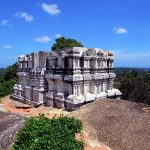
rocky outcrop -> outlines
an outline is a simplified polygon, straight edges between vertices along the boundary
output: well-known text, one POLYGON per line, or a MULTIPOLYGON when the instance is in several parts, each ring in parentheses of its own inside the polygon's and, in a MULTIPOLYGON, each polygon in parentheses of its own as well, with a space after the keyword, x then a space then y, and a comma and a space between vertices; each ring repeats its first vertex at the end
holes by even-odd
POLYGON ((96 139, 100 142, 105 144, 110 147, 114 150, 149 150, 150 148, 150 106, 133 102, 126 101, 122 100, 109 100, 105 99, 105 100, 100 99, 88 104, 83 106, 78 110, 74 112, 71 113, 71 116, 74 116, 82 120, 84 124, 84 128, 87 133, 92 139, 96 139))
POLYGON ((13 142, 14 140, 14 136, 19 130, 21 128, 25 121, 25 118, 21 116, 16 114, 12 114, 8 113, 0 112, 0 149, 8 149, 13 142))

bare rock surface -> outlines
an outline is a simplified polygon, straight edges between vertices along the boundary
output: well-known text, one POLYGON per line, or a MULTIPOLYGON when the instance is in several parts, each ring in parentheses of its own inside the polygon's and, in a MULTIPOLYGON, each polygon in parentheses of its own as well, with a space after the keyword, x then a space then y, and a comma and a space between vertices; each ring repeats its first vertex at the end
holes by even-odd
POLYGON ((7 112, 7 111, 2 103, 1 105, 0 103, 0 111, 3 112, 7 112))
POLYGON ((75 116, 83 121, 85 130, 89 136, 90 137, 94 139, 96 139, 101 143, 105 144, 110 147, 111 147, 112 150, 150 150, 150 107, 146 105, 133 102, 126 101, 120 100, 115 100, 101 99, 85 105, 83 106, 78 110, 70 114, 71 116, 75 116))
POLYGON ((0 112, 0 149, 8 149, 13 142, 14 140, 14 136, 19 130, 21 128, 25 121, 25 118, 21 116, 16 114, 12 114, 8 113, 0 112))
POLYGON ((20 128, 23 124, 25 119, 21 116, 13 113, 18 113, 27 116, 35 116, 39 113, 44 113, 48 118, 52 118, 61 114, 72 116, 74 116, 82 120, 84 125, 84 137, 86 145, 85 150, 109 150, 104 146, 106 145, 113 150, 150 150, 150 106, 142 104, 120 100, 115 100, 101 99, 85 105, 79 109, 73 112, 67 112, 63 110, 59 110, 54 108, 42 106, 38 108, 32 108, 24 109, 15 107, 16 103, 9 99, 9 97, 5 97, 2 102, 7 110, 13 114, 7 113, 0 113, 0 148, 7 149, 4 147, 7 147, 13 143, 13 138, 15 134, 20 128), (26 111, 29 110, 29 112, 26 111))
POLYGON ((22 109, 20 108, 25 109, 32 108, 33 106, 26 104, 18 102, 16 102, 15 105, 16 108, 19 108, 22 109))

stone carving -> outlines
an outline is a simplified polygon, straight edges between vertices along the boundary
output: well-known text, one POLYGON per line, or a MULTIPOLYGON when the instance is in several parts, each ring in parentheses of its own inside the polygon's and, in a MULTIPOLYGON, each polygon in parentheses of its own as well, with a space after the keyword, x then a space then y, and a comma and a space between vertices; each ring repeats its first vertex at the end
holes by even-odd
POLYGON ((121 92, 117 89, 113 89, 114 80, 116 76, 114 72, 113 65, 114 58, 111 52, 104 51, 100 49, 90 48, 73 47, 59 51, 51 51, 50 53, 42 51, 34 53, 27 55, 21 55, 18 59, 19 72, 18 73, 19 79, 19 83, 15 85, 11 98, 15 99, 27 104, 35 105, 44 104, 59 108, 65 108, 69 110, 73 110, 86 103, 90 101, 94 101, 95 99, 106 98, 120 98, 121 92))

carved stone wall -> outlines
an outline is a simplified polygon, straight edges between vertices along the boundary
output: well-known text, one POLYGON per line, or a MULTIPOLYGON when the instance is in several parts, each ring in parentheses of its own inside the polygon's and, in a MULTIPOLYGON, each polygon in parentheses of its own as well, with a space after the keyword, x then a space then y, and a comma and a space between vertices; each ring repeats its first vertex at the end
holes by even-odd
POLYGON ((45 103, 45 104, 60 108, 65 107, 72 110, 81 105, 87 102, 92 101, 98 98, 111 97, 120 97, 121 93, 119 90, 113 88, 114 80, 116 76, 113 69, 113 64, 114 58, 112 53, 108 51, 104 51, 100 49, 90 48, 73 47, 59 51, 51 51, 50 53, 41 51, 37 53, 33 53, 28 55, 21 55, 18 59, 19 72, 18 73, 19 79, 19 83, 14 86, 14 91, 11 96, 13 98, 30 104, 37 105, 45 103))

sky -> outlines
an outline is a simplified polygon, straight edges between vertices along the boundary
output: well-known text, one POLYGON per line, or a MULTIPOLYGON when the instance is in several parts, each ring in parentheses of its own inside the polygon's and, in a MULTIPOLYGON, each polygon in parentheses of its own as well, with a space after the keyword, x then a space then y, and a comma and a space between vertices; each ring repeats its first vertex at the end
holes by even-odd
POLYGON ((106 50, 110 50, 114 52, 115 59, 114 66, 117 67, 143 67, 150 68, 150 0, 4 0, 0 0, 0 67, 6 67, 16 62, 19 55, 24 54, 28 54, 34 51, 44 50, 45 51, 50 51, 53 44, 56 38, 63 36, 70 38, 73 38, 81 42, 86 48, 100 48, 106 50))

